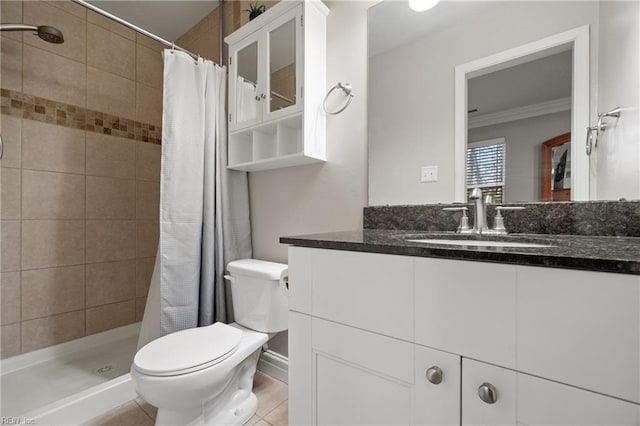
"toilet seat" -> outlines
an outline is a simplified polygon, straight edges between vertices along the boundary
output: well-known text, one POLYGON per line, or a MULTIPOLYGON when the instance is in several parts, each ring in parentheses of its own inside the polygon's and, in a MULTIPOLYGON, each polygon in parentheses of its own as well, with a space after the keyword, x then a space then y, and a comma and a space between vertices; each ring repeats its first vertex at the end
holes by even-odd
POLYGON ((134 359, 133 367, 140 373, 153 376, 174 376, 198 371, 212 366, 221 362, 230 356, 237 350, 242 334, 242 330, 222 323, 218 322, 209 326, 194 328, 177 332, 164 336, 149 343, 138 351, 134 359))

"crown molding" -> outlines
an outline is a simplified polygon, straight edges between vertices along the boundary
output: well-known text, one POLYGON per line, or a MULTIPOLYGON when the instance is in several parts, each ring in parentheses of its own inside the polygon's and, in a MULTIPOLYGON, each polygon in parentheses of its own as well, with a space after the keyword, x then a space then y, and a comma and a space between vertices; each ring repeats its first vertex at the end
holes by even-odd
POLYGON ((469 117, 468 122, 468 129, 484 127, 508 122, 536 117, 571 110, 571 97, 567 97, 544 102, 492 113, 469 117))

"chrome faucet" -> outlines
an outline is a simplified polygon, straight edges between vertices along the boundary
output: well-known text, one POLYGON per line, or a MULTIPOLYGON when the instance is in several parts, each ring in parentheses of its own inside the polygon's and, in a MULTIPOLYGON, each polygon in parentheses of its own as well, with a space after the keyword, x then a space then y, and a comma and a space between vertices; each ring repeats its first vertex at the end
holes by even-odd
POLYGON ((479 234, 500 235, 507 234, 504 223, 504 219, 501 213, 504 210, 525 210, 524 206, 496 206, 496 214, 494 222, 494 228, 490 229, 488 225, 487 214, 487 205, 495 202, 492 196, 488 194, 483 196, 481 188, 473 188, 468 198, 475 203, 473 228, 469 228, 467 213, 468 207, 464 206, 456 207, 447 207, 442 209, 445 211, 461 211, 462 215, 457 232, 463 234, 479 234))
POLYGON ((486 233, 488 229, 487 222, 486 202, 491 201, 491 197, 483 198, 482 190, 479 188, 473 188, 469 196, 469 200, 473 200, 475 205, 474 214, 474 229, 475 233, 486 233))

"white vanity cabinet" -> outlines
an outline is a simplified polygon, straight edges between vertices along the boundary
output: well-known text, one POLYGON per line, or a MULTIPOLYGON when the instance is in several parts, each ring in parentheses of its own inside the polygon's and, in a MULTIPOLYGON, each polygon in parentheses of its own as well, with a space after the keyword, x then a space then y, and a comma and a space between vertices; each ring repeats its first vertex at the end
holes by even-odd
POLYGON ((525 266, 296 247, 289 248, 290 288, 289 360, 289 424, 422 424, 426 425, 567 424, 601 424, 640 425, 640 356, 640 276, 525 266), (490 402, 492 386, 497 400, 490 402))
POLYGON ((326 46, 326 17, 329 11, 320 0, 282 1, 224 39, 229 44, 229 110, 228 167, 234 169, 252 171, 312 163, 325 160, 325 118, 320 107, 326 86, 325 76, 326 46))

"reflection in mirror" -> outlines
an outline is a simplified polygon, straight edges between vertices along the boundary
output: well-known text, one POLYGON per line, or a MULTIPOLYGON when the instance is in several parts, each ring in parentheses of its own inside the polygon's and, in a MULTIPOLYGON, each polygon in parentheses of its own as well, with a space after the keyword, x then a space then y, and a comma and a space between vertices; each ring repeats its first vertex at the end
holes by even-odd
POLYGON ((236 84, 237 91, 236 102, 237 123, 253 120, 257 118, 258 106, 257 94, 258 74, 257 64, 258 58, 258 47, 256 41, 238 51, 237 58, 238 80, 236 84))
POLYGON ((464 200, 466 141, 474 142, 505 138, 504 202, 542 200, 542 144, 550 138, 573 131, 567 155, 579 158, 580 162, 571 162, 571 179, 564 178, 563 186, 571 184, 570 194, 579 187, 577 199, 597 199, 640 198, 640 157, 638 104, 640 7, 637 1, 543 1, 521 2, 461 1, 442 2, 429 11, 421 13, 412 12, 405 1, 386 0, 369 9, 369 205, 392 204, 418 204, 464 200), (527 64, 515 63, 510 77, 505 66, 484 73, 465 75, 469 98, 464 97, 464 150, 457 152, 455 111, 458 104, 454 70, 458 67, 585 27, 587 41, 583 65, 576 65, 574 46, 560 46, 544 55, 530 58, 527 64), (619 105, 623 106, 623 115, 607 129, 595 153, 587 158, 584 148, 587 124, 593 125, 598 112, 606 111, 619 105), (438 166, 438 182, 420 182, 420 169, 425 166, 438 166), (543 113, 516 119, 523 109, 543 113), (578 96, 574 90, 576 83, 585 89, 578 96), (491 122, 497 117, 512 117, 509 121, 491 122), (581 119, 575 122, 577 105, 581 119), (585 80, 576 82, 576 72, 585 80))
POLYGON ((545 141, 542 145, 541 156, 541 201, 567 201, 571 199, 571 133, 566 133, 545 141))
POLYGON ((468 142, 466 157, 466 167, 467 201, 471 192, 475 188, 480 188, 484 195, 491 195, 495 203, 501 203, 505 202, 505 187, 507 182, 505 177, 506 161, 506 143, 505 138, 498 138, 494 139, 472 142, 468 142))
MULTIPOLYGON (((471 136, 469 130, 470 126, 487 127, 489 137, 498 132, 509 139, 514 150, 509 151, 510 176, 507 180, 511 189, 502 201, 515 202, 539 201, 539 191, 537 173, 539 160, 535 158, 540 148, 530 151, 525 148, 540 145, 543 140, 559 131, 587 128, 589 120, 588 100, 589 96, 588 73, 589 69, 588 26, 579 27, 462 64, 455 67, 455 161, 456 200, 462 201, 466 200, 463 181, 466 170, 463 155, 471 136), (474 100, 468 95, 471 86, 484 95, 475 99, 481 107, 501 105, 504 109, 469 118, 470 114, 480 109, 467 107, 474 100), (493 92, 492 98, 499 102, 486 101, 487 92, 493 92), (570 114, 558 114, 570 110, 570 114)), ((589 159, 585 151, 574 150, 572 154, 573 173, 575 186, 571 192, 572 199, 585 200, 589 198, 588 177, 589 159)))
MULTIPOLYGON (((468 112, 467 131, 468 151, 479 141, 488 139, 501 138, 505 144, 504 154, 505 172, 500 185, 485 184, 482 192, 493 191, 496 202, 524 202, 541 201, 541 147, 543 142, 558 134, 570 132, 571 125, 572 49, 467 80, 468 112)), ((479 171, 489 176, 495 168, 486 160, 478 165, 487 169, 479 171)), ((467 182, 471 173, 479 173, 467 165, 467 182)), ((555 198, 548 197, 549 202, 555 198)))
POLYGON ((295 39, 296 41, 296 34, 295 19, 292 20, 270 32, 269 35, 270 44, 269 48, 270 80, 271 95, 270 104, 270 111, 276 111, 296 104, 296 66, 295 62, 296 50, 295 39))

